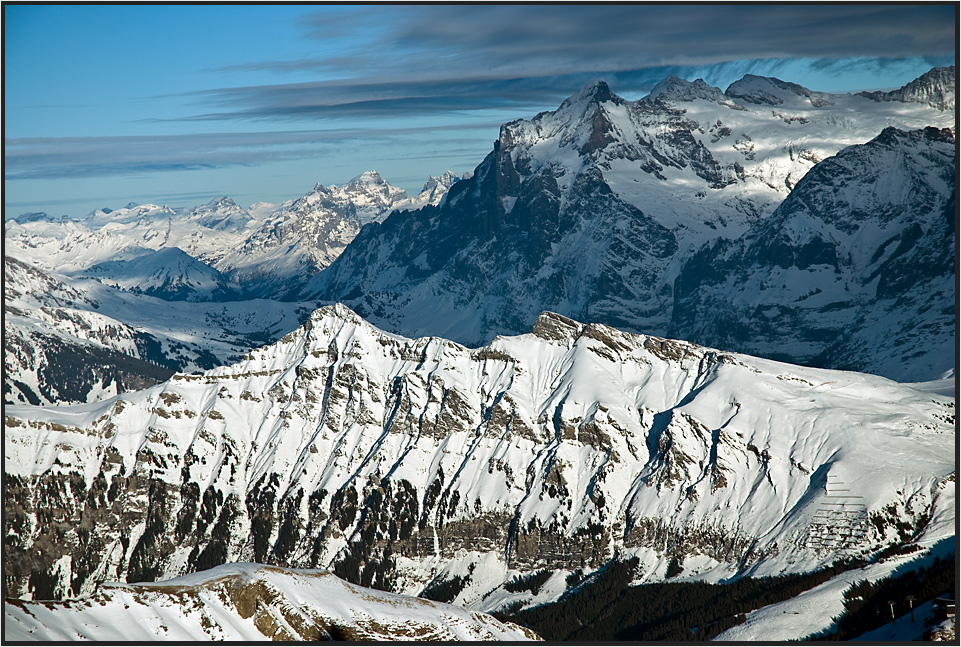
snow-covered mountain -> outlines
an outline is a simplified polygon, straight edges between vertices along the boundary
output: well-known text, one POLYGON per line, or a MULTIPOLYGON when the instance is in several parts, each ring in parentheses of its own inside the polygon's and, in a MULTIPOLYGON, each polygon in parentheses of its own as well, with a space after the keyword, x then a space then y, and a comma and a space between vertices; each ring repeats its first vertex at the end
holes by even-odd
POLYGON ((734 241, 721 239, 697 252, 685 265, 675 283, 675 305, 669 334, 691 341, 768 357, 882 374, 903 381, 930 379, 955 368, 955 243, 956 239, 955 136, 951 130, 931 128, 905 132, 889 127, 867 144, 849 147, 812 168, 774 213, 734 241))
POLYGON ((532 631, 477 612, 469 612, 456 606, 354 586, 325 571, 290 569, 244 563, 228 565, 158 583, 103 584, 91 595, 67 602, 4 600, 5 640, 28 641, 100 640, 130 642, 165 640, 209 641, 318 640, 338 641, 409 640, 450 641, 539 640, 532 631))
POLYGON ((428 179, 421 194, 412 198, 383 179, 376 171, 366 172, 340 187, 319 185, 302 197, 282 205, 258 204, 245 209, 226 196, 199 207, 175 209, 167 206, 130 204, 118 210, 99 209, 79 219, 51 218, 43 214, 27 214, 5 221, 5 253, 45 271, 76 277, 91 277, 110 285, 175 301, 222 301, 258 297, 272 298, 289 297, 305 280, 330 263, 366 223, 383 219, 390 211, 438 204, 457 177, 451 172, 428 179))
POLYGON ((440 335, 471 345, 486 343, 495 335, 526 331, 542 309, 639 332, 668 333, 676 304, 673 284, 693 254, 707 243, 736 239, 770 216, 808 170, 847 146, 867 142, 893 124, 905 129, 953 126, 954 115, 924 104, 877 102, 859 96, 817 93, 790 82, 748 75, 723 92, 698 80, 693 83, 673 78, 658 85, 650 96, 633 103, 616 96, 604 82, 594 82, 563 102, 557 110, 503 125, 496 145, 471 178, 454 185, 440 206, 396 215, 365 228, 334 263, 314 278, 302 296, 345 303, 381 327, 406 335, 440 335))
POLYGON ((899 89, 888 92, 862 92, 857 94, 876 101, 890 101, 906 103, 922 103, 943 111, 952 111, 956 109, 956 94, 957 86, 955 65, 933 69, 899 89))
POLYGON ((115 286, 130 292, 158 297, 170 301, 227 301, 242 300, 244 296, 243 290, 239 284, 233 282, 216 269, 196 259, 177 247, 163 247, 158 250, 146 248, 129 250, 112 260, 99 262, 77 273, 78 276, 97 279, 106 284, 115 286))
POLYGON ((55 408, 5 407, 5 597, 50 599, 89 594, 104 580, 159 580, 237 560, 304 568, 327 568, 355 583, 489 610, 553 600, 564 592, 575 569, 587 577, 613 559, 639 558, 638 581, 661 581, 673 562, 686 578, 711 580, 813 570, 847 556, 871 557, 886 547, 941 538, 955 527, 954 397, 951 383, 908 385, 862 374, 798 367, 542 314, 530 333, 473 350, 439 338, 406 339, 378 330, 341 305, 316 310, 304 326, 237 363, 196 375, 179 374, 163 384, 98 403, 55 408), (544 569, 549 575, 536 586, 517 586, 544 569))
POLYGON ((368 171, 340 187, 318 184, 305 196, 284 205, 270 216, 240 245, 217 260, 215 266, 249 287, 256 296, 271 298, 287 298, 305 279, 328 265, 356 235, 363 225, 380 220, 400 204, 410 201, 405 191, 392 186, 375 171, 368 171))

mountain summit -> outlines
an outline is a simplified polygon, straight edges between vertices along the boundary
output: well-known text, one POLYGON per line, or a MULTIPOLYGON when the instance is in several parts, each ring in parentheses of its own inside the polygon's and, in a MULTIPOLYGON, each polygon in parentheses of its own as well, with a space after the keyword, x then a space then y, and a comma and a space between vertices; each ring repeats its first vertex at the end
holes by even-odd
MULTIPOLYGON (((444 204, 385 219, 366 228, 328 268, 310 280, 301 297, 346 303, 381 326, 406 335, 440 335, 468 345, 480 345, 499 334, 526 331, 543 309, 638 332, 673 333, 681 338, 695 330, 675 326, 687 317, 678 308, 675 282, 700 248, 735 240, 766 219, 810 170, 848 145, 867 143, 892 122, 904 124, 904 132, 933 123, 951 125, 950 115, 919 103, 908 109, 849 95, 828 95, 773 78, 746 75, 723 94, 705 83, 667 79, 647 98, 631 102, 615 95, 603 81, 590 83, 564 101, 557 110, 503 124, 493 150, 477 168, 472 178, 453 185, 444 204)), ((786 361, 821 361, 823 366, 857 366, 891 375, 892 362, 864 346, 863 357, 825 355, 827 340, 815 353, 782 355, 786 361)), ((916 179, 933 184, 925 190, 947 196, 951 187, 930 173, 916 179)), ((731 304, 720 299, 717 311, 698 315, 720 320, 731 304)), ((933 379, 920 364, 896 373, 933 379)), ((865 162, 865 176, 877 171, 865 162)), ((802 336, 817 336, 814 330, 797 332, 802 336)), ((896 163, 892 156, 878 161, 896 163)))

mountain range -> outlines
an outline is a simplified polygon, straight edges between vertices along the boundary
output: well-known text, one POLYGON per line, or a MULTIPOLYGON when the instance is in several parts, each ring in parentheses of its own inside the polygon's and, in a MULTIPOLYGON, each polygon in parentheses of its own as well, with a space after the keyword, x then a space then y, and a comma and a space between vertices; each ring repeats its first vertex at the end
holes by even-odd
MULTIPOLYGON (((5 221, 4 595, 7 624, 21 637, 111 637, 92 628, 134 603, 163 609, 167 637, 380 637, 403 629, 426 636, 537 638, 482 614, 516 621, 659 583, 801 588, 823 608, 842 608, 844 588, 945 554, 956 533, 955 368, 956 121, 953 68, 938 68, 892 93, 821 93, 778 79, 748 75, 724 89, 670 77, 637 102, 618 97, 603 81, 591 82, 551 111, 503 125, 491 151, 471 174, 432 177, 414 199, 370 170, 340 187, 319 184, 296 201, 243 208, 227 197, 193 209, 131 204, 75 220, 30 213, 5 221), (365 610, 363 621, 324 604, 337 590, 365 610), (358 586, 458 605, 460 611, 362 590, 358 586), (410 621, 404 628, 390 607, 399 605, 410 621), (266 600, 252 611, 250 595, 266 600)), ((763 635, 783 596, 732 635, 763 635)), ((831 625, 807 612, 797 624, 797 639, 831 625)), ((578 635, 592 636, 597 614, 576 618, 578 635)), ((728 615, 726 627, 762 604, 758 593, 751 605, 728 615)))
POLYGON ((865 558, 894 545, 925 542, 953 523, 953 398, 938 395, 938 385, 904 385, 864 374, 808 369, 542 314, 531 333, 472 350, 438 338, 405 339, 376 329, 342 305, 316 310, 305 325, 274 344, 252 352, 241 362, 196 375, 178 374, 160 385, 97 404, 50 408, 7 406, 5 424, 7 536, 5 554, 5 596, 46 599, 88 594, 104 579, 138 581, 172 577, 237 560, 306 568, 327 568, 351 582, 411 594, 426 594, 444 584, 452 591, 448 600, 486 612, 516 602, 547 602, 564 593, 575 570, 590 575, 613 559, 640 558, 639 581, 661 581, 673 562, 687 576, 713 581, 739 576, 812 571, 844 556, 865 558), (534 596, 512 590, 511 582, 546 569, 552 574, 534 596))
POLYGON ((99 640, 103 641, 140 642, 160 639, 198 641, 326 640, 331 641, 416 640, 525 641, 538 639, 532 631, 451 605, 372 590, 347 583, 329 573, 244 564, 233 564, 159 583, 120 584, 112 583, 101 585, 94 594, 72 603, 5 601, 5 639, 23 641, 99 640))

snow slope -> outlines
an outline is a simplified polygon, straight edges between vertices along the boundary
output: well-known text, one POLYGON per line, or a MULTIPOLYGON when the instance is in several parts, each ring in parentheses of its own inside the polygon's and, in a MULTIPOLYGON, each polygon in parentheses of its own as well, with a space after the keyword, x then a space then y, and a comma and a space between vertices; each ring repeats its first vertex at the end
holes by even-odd
POLYGON ((212 640, 332 640, 523 641, 539 639, 532 631, 454 606, 355 586, 325 571, 288 569, 239 562, 158 583, 105 584, 85 597, 57 603, 4 600, 5 639, 23 641, 101 640, 143 642, 161 640, 207 641, 212 640))
POLYGON ((682 563, 684 577, 703 579, 809 571, 848 555, 870 556, 885 546, 953 534, 956 520, 945 485, 954 475, 954 399, 923 385, 906 385, 863 374, 804 368, 568 320, 545 312, 526 336, 499 337, 487 347, 472 350, 440 338, 405 339, 378 330, 341 305, 316 310, 306 325, 237 363, 94 404, 52 408, 7 406, 5 424, 8 525, 5 586, 7 596, 49 598, 86 594, 104 579, 161 579, 235 560, 328 569, 356 583, 412 594, 448 583, 455 603, 486 611, 533 597, 502 588, 516 576, 548 567, 557 574, 542 590, 544 601, 564 593, 564 577, 578 567, 589 574, 613 558, 640 557, 639 581, 662 580, 672 559, 682 563))
MULTIPOLYGON (((746 621, 719 634, 714 640, 735 642, 776 641, 798 640, 832 628, 835 619, 845 612, 843 593, 854 584, 861 581, 875 581, 900 573, 907 566, 913 569, 930 565, 933 556, 943 552, 944 544, 954 545, 953 539, 936 547, 937 539, 933 537, 924 543, 927 549, 935 548, 933 552, 919 559, 916 554, 891 558, 843 573, 820 585, 786 601, 760 608, 747 614, 746 621)), ((926 628, 924 622, 931 614, 931 603, 925 603, 915 607, 915 622, 911 624, 909 615, 905 614, 894 623, 862 635, 856 640, 874 643, 896 640, 903 641, 920 640, 926 628)), ((953 505, 956 495, 954 484, 944 489, 949 498, 944 502, 953 505)), ((898 599, 899 609, 904 601, 898 599)))

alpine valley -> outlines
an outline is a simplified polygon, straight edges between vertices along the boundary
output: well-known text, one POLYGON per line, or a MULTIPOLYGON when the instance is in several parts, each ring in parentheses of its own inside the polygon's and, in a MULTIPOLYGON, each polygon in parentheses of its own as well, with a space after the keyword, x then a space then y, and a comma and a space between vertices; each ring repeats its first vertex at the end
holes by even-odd
POLYGON ((193 209, 134 204, 73 219, 29 213, 5 220, 4 297, 4 609, 8 639, 113 638, 110 619, 137 618, 145 637, 247 639, 349 638, 650 640, 830 638, 852 605, 844 590, 926 567, 929 581, 954 559, 956 528, 955 248, 956 244, 955 69, 936 68, 892 93, 826 94, 773 78, 747 76, 724 89, 671 77, 637 102, 618 97, 602 80, 587 85, 550 112, 503 125, 493 149, 471 174, 434 176, 414 198, 370 171, 339 187, 321 185, 287 204, 242 207, 227 197, 193 209), (647 620, 642 614, 696 595, 696 610, 647 620))

